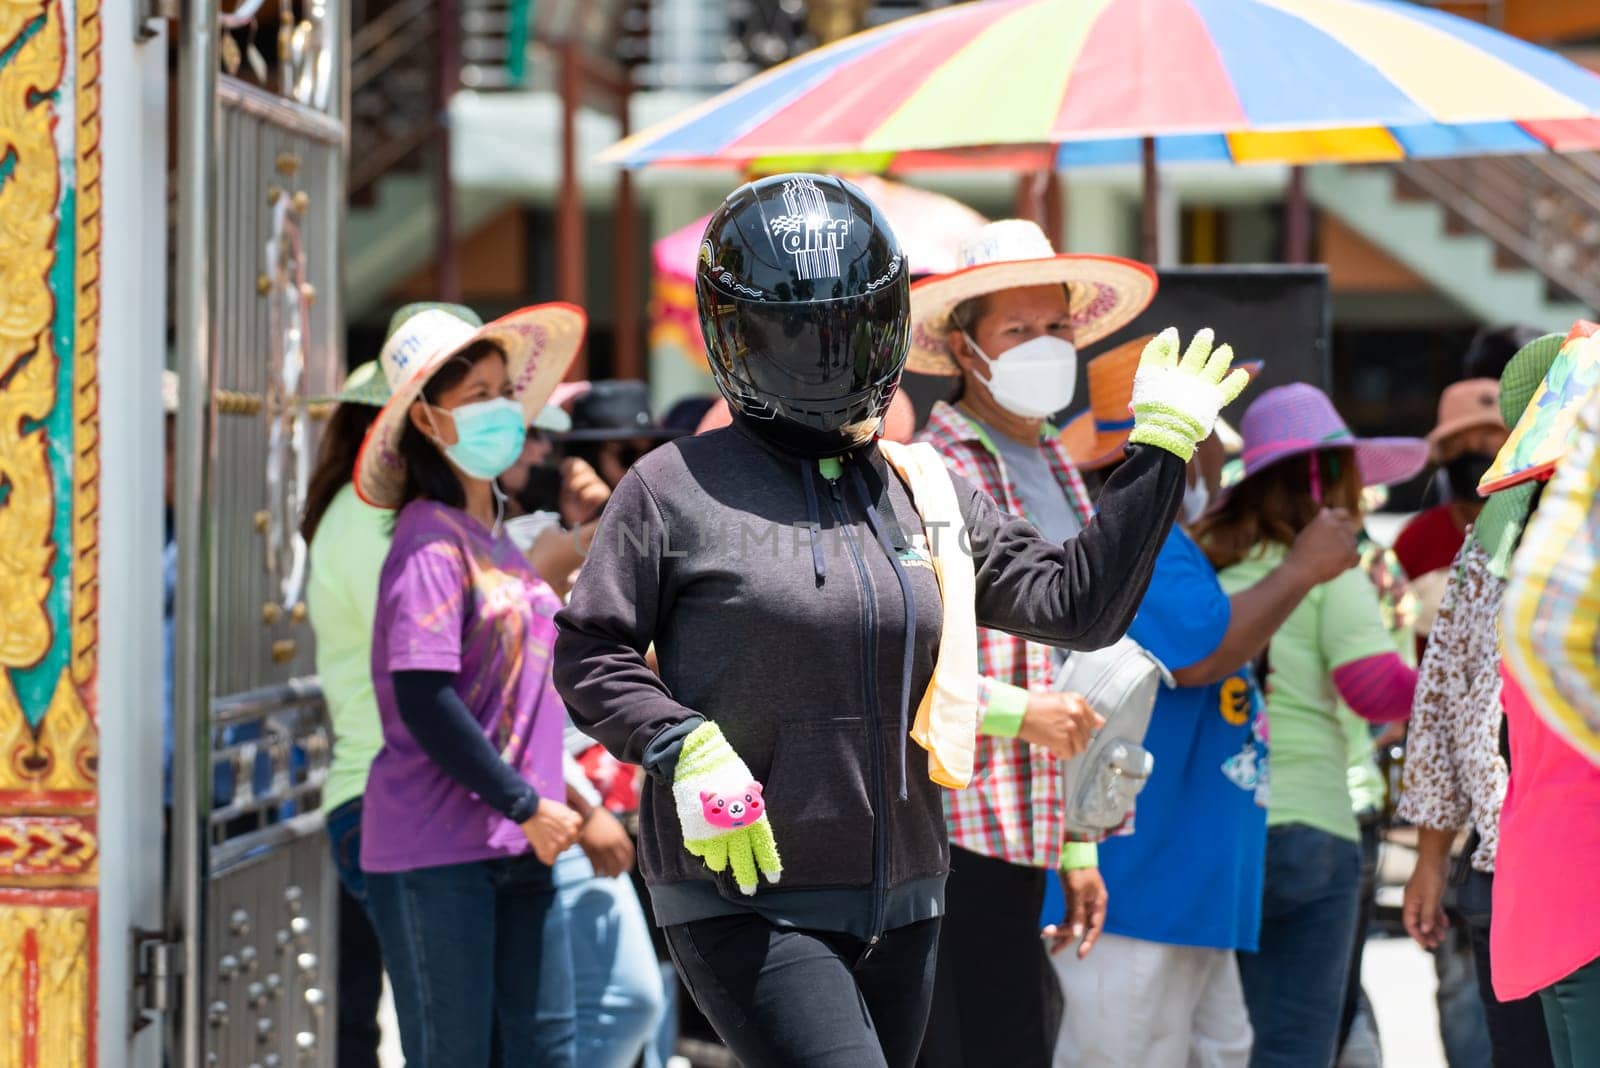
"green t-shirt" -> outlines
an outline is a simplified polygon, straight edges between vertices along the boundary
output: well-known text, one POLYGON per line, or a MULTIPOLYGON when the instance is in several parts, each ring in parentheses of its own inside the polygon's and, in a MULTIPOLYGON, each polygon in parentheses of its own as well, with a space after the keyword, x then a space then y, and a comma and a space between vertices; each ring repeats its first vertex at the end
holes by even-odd
POLYGON ((316 639, 316 664, 335 736, 331 766, 323 794, 323 812, 329 812, 364 792, 369 768, 382 745, 382 733, 371 676, 371 644, 380 574, 389 549, 391 513, 367 505, 357 497, 352 486, 346 485, 334 498, 322 518, 309 550, 310 570, 307 588, 307 608, 316 639))
MULTIPOLYGON (((1382 620, 1376 589, 1367 574, 1357 567, 1313 589, 1294 610, 1270 641, 1266 704, 1269 730, 1270 790, 1268 825, 1304 824, 1353 842, 1360 839, 1347 782, 1349 751, 1345 728, 1337 714, 1339 702, 1331 677, 1332 670, 1364 658, 1394 651, 1395 645, 1382 620)), ((1282 563, 1287 549, 1275 543, 1264 543, 1243 561, 1219 572, 1219 582, 1230 596, 1254 585, 1282 563)))
MULTIPOLYGON (((1374 581, 1385 628, 1389 632, 1395 648, 1405 663, 1415 667, 1415 598, 1406 587, 1404 573, 1392 551, 1371 543, 1363 553, 1361 567, 1374 581)), ((1373 725, 1360 717, 1341 699, 1338 714, 1345 730, 1349 752, 1347 783, 1353 810, 1356 814, 1383 809, 1388 793, 1387 784, 1377 762, 1373 744, 1373 725)))

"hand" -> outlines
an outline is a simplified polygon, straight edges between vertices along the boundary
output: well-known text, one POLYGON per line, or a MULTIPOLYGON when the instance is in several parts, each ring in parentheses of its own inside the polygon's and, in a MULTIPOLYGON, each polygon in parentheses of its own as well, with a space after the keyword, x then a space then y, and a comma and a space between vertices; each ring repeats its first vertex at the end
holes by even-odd
POLYGON ((622 824, 604 807, 595 807, 584 823, 578 838, 578 843, 588 857, 597 876, 610 877, 621 875, 631 870, 634 862, 634 846, 622 824))
POLYGON ((534 815, 520 825, 540 862, 551 866, 560 854, 576 842, 582 821, 576 812, 564 804, 542 798, 534 815))
POLYGON ((1180 338, 1177 328, 1168 328, 1151 340, 1144 348, 1135 378, 1131 407, 1135 423, 1129 442, 1152 445, 1168 451, 1187 463, 1193 456, 1196 445, 1212 433, 1219 410, 1236 399, 1250 379, 1244 369, 1230 370, 1234 352, 1226 343, 1213 351, 1214 335, 1209 328, 1197 331, 1181 359, 1177 356, 1180 338))
POLYGON ((558 499, 558 506, 564 525, 571 529, 594 520, 609 498, 612 490, 589 463, 576 457, 569 457, 560 464, 562 483, 558 499))
POLYGON ((1083 752, 1096 732, 1104 725, 1104 719, 1090 708, 1080 695, 1072 693, 1041 692, 1030 693, 1018 735, 1021 740, 1046 748, 1061 759, 1069 759, 1083 752))
POLYGON ((1450 925, 1442 906, 1442 899, 1448 871, 1448 856, 1436 859, 1419 855, 1417 863, 1404 889, 1402 918, 1405 930, 1420 946, 1431 951, 1441 944, 1450 925))
POLYGON ((1050 953, 1057 953, 1075 941, 1081 942, 1076 955, 1080 960, 1085 958, 1092 949, 1104 927, 1107 905, 1107 892, 1101 875, 1096 868, 1083 868, 1059 872, 1066 901, 1066 915, 1062 925, 1049 925, 1042 932, 1050 953))
POLYGON ((1299 571, 1309 588, 1331 580, 1359 563, 1360 558, 1358 546, 1359 524, 1346 509, 1323 508, 1311 522, 1299 532, 1286 558, 1286 563, 1299 571))
POLYGON ((672 787, 686 852, 703 859, 710 871, 719 873, 730 867, 741 894, 754 895, 758 885, 758 872, 774 885, 781 879, 782 865, 766 810, 762 785, 754 780, 748 767, 727 742, 717 724, 705 722, 686 738, 679 754, 672 787))

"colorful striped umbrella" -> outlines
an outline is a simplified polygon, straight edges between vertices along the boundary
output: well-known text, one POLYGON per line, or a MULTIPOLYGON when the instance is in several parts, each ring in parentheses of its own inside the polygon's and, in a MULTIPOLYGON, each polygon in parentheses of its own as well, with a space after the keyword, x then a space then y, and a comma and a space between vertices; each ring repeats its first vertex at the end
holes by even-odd
POLYGON ((1153 138, 1158 162, 1316 163, 1600 148, 1600 77, 1550 51, 1448 13, 1392 0, 992 0, 949 7, 887 24, 801 56, 612 147, 603 158, 628 166, 734 164, 761 171, 801 168, 900 171, 974 166, 1022 170, 1140 161, 1144 138, 1153 138))

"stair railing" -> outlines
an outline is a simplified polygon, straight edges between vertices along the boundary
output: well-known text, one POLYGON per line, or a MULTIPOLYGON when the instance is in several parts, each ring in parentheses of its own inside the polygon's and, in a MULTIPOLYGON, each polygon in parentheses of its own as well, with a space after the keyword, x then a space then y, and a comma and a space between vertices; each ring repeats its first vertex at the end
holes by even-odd
POLYGON ((1543 276, 1551 287, 1592 308, 1600 309, 1600 152, 1519 156, 1493 156, 1446 160, 1415 160, 1393 165, 1403 183, 1439 202, 1450 214, 1492 240, 1499 248, 1543 276))
POLYGON ((358 197, 384 175, 427 145, 438 133, 440 116, 437 104, 438 42, 437 6, 434 0, 399 0, 361 25, 352 35, 350 76, 351 92, 351 156, 349 170, 349 195, 358 197))

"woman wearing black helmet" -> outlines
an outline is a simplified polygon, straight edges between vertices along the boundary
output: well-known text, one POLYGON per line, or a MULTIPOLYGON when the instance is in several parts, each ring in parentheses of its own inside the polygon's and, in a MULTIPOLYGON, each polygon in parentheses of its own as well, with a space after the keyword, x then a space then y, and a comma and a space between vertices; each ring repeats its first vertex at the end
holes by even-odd
MULTIPOLYGON (((889 225, 859 190, 833 177, 788 174, 745 185, 730 196, 708 224, 696 278, 702 324, 715 380, 734 413, 733 427, 669 443, 640 461, 617 486, 569 605, 559 618, 556 679, 576 722, 622 759, 644 765, 652 778, 641 809, 640 862, 680 973, 722 1038, 747 1065, 911 1065, 926 1026, 948 854, 938 784, 964 785, 982 712, 973 642, 978 623, 1069 648, 1098 648, 1119 638, 1132 618, 1184 490, 1186 460, 1243 380, 1204 334, 1179 364, 1173 333, 1154 342, 1140 371, 1129 457, 1104 489, 1098 518, 1066 544, 1051 543, 962 480, 950 478, 931 449, 881 450, 873 442, 903 370, 908 340, 907 266, 889 225), (660 676, 644 661, 654 642, 660 676)), ((1061 732, 1064 756, 1082 747, 1092 726, 1085 718, 1061 732)))

